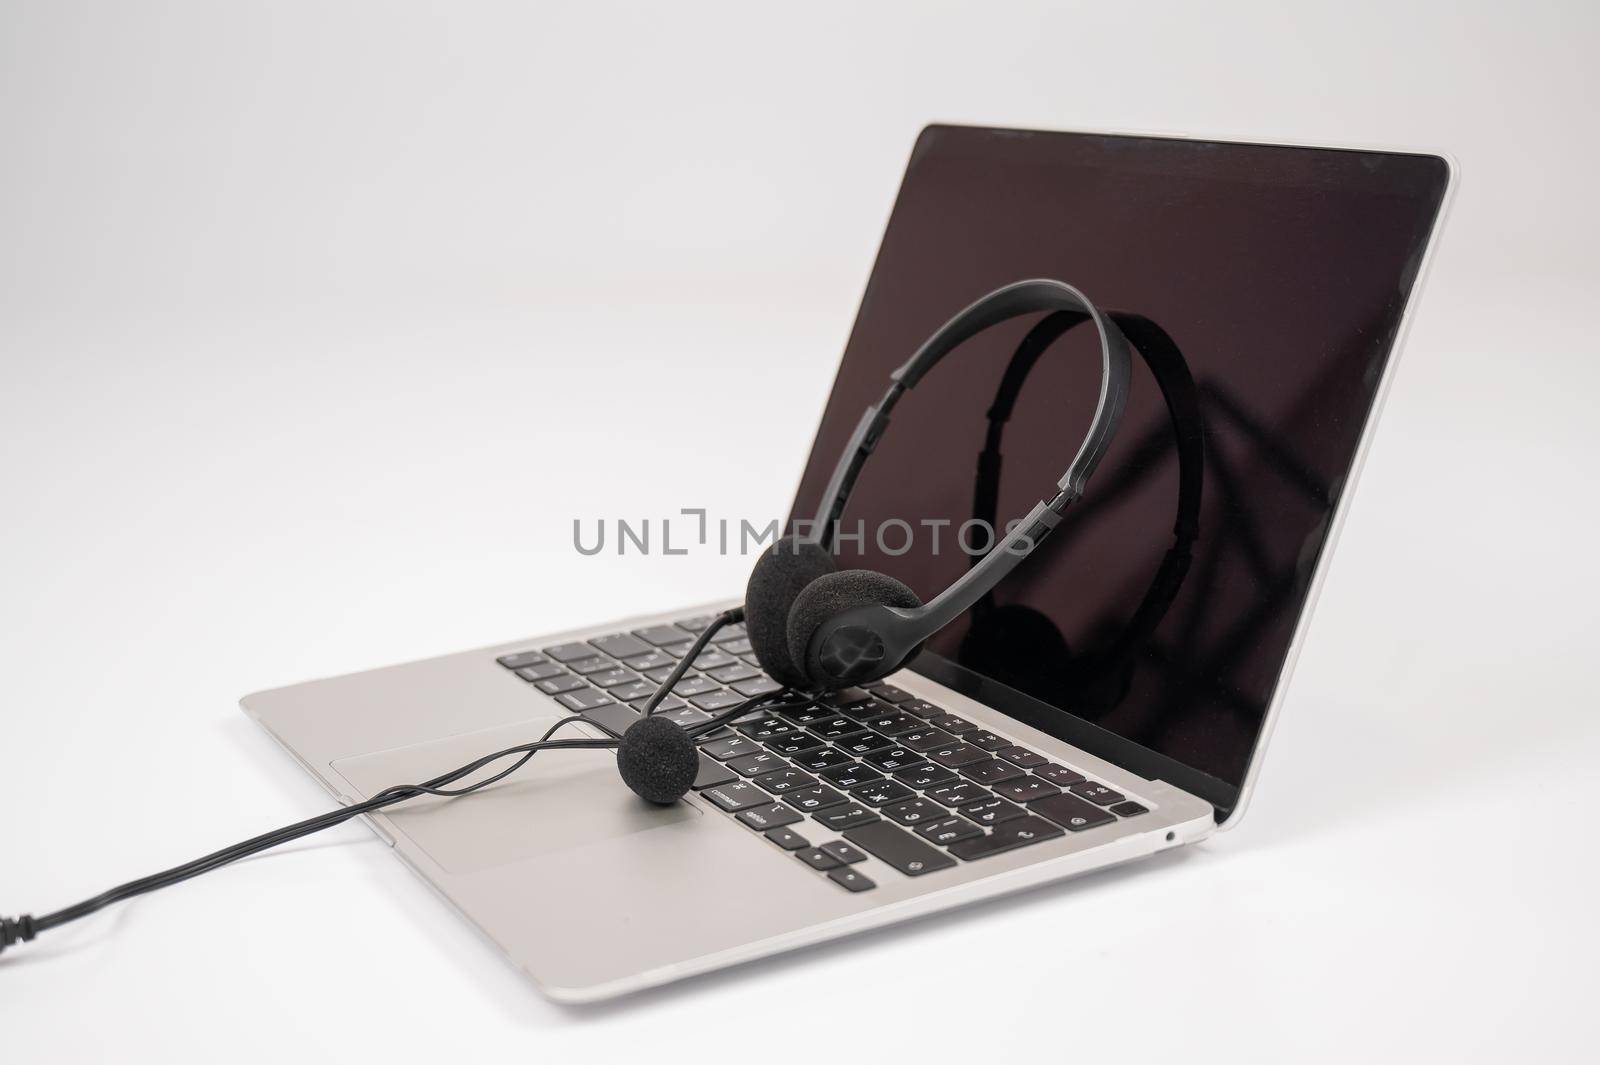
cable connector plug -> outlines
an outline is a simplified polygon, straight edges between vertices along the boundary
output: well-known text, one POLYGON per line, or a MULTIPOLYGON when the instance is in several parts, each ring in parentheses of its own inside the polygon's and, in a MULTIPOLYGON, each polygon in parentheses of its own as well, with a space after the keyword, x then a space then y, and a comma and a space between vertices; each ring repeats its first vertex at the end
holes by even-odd
POLYGON ((31 915, 24 915, 18 918, 0 918, 0 953, 17 942, 26 942, 35 938, 37 931, 35 920, 31 915))

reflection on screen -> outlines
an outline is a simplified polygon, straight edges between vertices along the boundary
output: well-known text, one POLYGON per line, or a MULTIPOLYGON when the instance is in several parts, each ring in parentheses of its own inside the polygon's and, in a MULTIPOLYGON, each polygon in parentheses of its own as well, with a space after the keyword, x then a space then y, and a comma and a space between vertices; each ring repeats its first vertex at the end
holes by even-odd
MULTIPOLYGON (((934 127, 917 143, 791 515, 809 519, 861 410, 880 396, 891 370, 951 314, 988 290, 1025 277, 1053 277, 1078 286, 1104 309, 1142 315, 1170 337, 1192 376, 1205 462, 1192 555, 1153 619, 1134 621, 1174 543, 1179 465, 1173 422, 1149 366, 1135 359, 1133 393, 1113 447, 1060 528, 987 602, 931 642, 934 653, 1230 784, 1242 781, 1442 195, 1446 165, 1434 157, 1133 138, 934 127)), ((1037 355, 1003 427, 999 477, 985 487, 978 470, 993 425, 987 415, 1018 350, 1039 318, 997 326, 946 358, 901 405, 852 497, 843 526, 867 535, 840 541, 840 566, 879 568, 931 598, 971 563, 953 532, 990 504, 1001 525, 1050 493, 1086 429, 1098 387, 1098 349, 1092 329, 1068 329, 1037 355), (873 533, 893 518, 916 528, 914 547, 873 533)))

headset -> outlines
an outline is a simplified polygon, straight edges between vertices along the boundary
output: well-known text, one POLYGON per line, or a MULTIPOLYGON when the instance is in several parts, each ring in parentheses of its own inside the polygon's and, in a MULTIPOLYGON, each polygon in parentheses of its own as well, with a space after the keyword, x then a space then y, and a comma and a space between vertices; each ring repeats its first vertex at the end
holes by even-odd
MULTIPOLYGON (((1043 613, 1020 603, 996 605, 992 589, 973 605, 968 632, 963 636, 957 659, 963 666, 1055 705, 1068 707, 1079 716, 1099 717, 1119 703, 1130 687, 1135 658, 1169 610, 1190 569, 1199 528, 1205 460, 1204 427, 1196 385, 1180 349, 1158 324, 1140 315, 1111 311, 1109 315, 1145 362, 1163 396, 1178 464, 1178 494, 1172 541, 1139 603, 1114 639, 1091 651, 1074 653, 1058 627, 1043 613)), ((1063 335, 1088 319, 1082 314, 1061 310, 1046 317, 1033 327, 1013 354, 987 413, 988 426, 974 481, 973 520, 994 525, 1001 480, 1003 435, 1030 371, 1047 349, 1063 335)))
POLYGON ((899 668, 919 651, 925 641, 983 598, 1046 539, 1070 504, 1078 499, 1113 438, 1126 405, 1131 376, 1128 342, 1117 324, 1074 287, 1058 280, 1025 280, 997 289, 965 308, 932 335, 890 377, 890 386, 880 401, 866 409, 836 465, 808 535, 797 532, 778 539, 756 562, 745 592, 747 634, 760 664, 776 681, 797 689, 825 691, 882 678, 899 668), (943 358, 967 339, 1000 322, 1040 311, 1067 314, 1093 322, 1100 342, 1101 383, 1093 420, 1055 492, 1039 502, 959 578, 925 605, 909 587, 885 574, 865 569, 837 570, 830 548, 855 481, 884 433, 894 406, 943 358))
POLYGON ((644 706, 641 717, 620 734, 580 714, 557 720, 538 740, 489 754, 427 781, 388 787, 366 800, 262 834, 184 864, 128 883, 53 913, 0 918, 0 951, 112 904, 163 888, 276 846, 423 795, 452 798, 474 793, 516 772, 542 751, 556 749, 616 750, 619 775, 645 801, 667 806, 690 791, 700 768, 696 740, 741 717, 806 709, 828 691, 886 676, 912 657, 926 640, 986 596, 1040 544, 1082 492, 1119 426, 1130 386, 1129 345, 1118 326, 1077 289, 1061 281, 1039 279, 1016 282, 989 293, 955 315, 894 372, 884 397, 865 411, 835 469, 818 512, 819 538, 782 537, 757 560, 748 583, 745 605, 719 613, 687 649, 644 706), (1093 421, 1055 492, 1032 508, 1001 542, 925 606, 904 584, 870 570, 836 571, 829 547, 853 485, 885 429, 894 406, 942 358, 967 339, 1001 322, 1036 312, 1069 312, 1094 323, 1100 342, 1102 375, 1093 421), (759 664, 784 687, 777 692, 751 697, 687 729, 655 712, 719 628, 743 620, 759 664), (605 738, 554 739, 556 731, 579 722, 601 729, 605 738), (469 784, 463 780, 507 758, 511 764, 469 784))

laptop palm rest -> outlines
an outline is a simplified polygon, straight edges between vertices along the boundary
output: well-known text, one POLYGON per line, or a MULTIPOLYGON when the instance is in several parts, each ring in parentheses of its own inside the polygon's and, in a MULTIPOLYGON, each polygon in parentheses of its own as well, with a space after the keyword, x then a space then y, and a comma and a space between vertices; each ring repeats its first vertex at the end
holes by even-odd
MULTIPOLYGON (((521 770, 462 801, 427 796, 414 799, 382 816, 396 833, 403 834, 448 872, 469 873, 647 831, 663 830, 701 817, 701 811, 685 803, 656 808, 642 801, 619 780, 612 751, 552 750, 539 753, 521 770)), ((330 766, 363 798, 393 785, 430 779, 493 751, 539 739, 550 722, 536 721, 490 729, 334 761, 330 766)), ((469 783, 504 769, 519 756, 510 756, 451 786, 469 783)))

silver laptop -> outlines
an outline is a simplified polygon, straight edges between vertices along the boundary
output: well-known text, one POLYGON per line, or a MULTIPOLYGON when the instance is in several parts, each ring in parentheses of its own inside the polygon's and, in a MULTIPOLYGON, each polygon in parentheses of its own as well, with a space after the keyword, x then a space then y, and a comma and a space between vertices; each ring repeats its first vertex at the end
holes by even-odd
MULTIPOLYGON (((1065 279, 1105 307, 1158 325, 1186 372, 1180 396, 1152 358, 1138 365, 1122 427, 1087 494, 1038 553, 888 681, 834 693, 807 709, 751 717, 702 738, 696 789, 672 807, 649 807, 623 786, 607 751, 554 751, 470 799, 415 801, 369 820, 375 832, 552 999, 594 1001, 1191 844, 1237 821, 1244 809, 1392 363, 1450 184, 1450 166, 1436 155, 935 125, 919 136, 790 514, 809 517, 859 416, 919 340, 978 295, 1024 277, 1065 279)), ((607 729, 626 725, 711 613, 738 602, 737 598, 249 695, 241 705, 344 804, 532 738, 575 710, 607 729)), ((949 585, 972 561, 956 534, 968 522, 1016 517, 1064 464, 1088 420, 1099 373, 1091 336, 1044 337, 1029 320, 989 330, 939 366, 904 405, 855 488, 838 548, 841 566, 880 569, 925 594, 949 585), (875 535, 890 524, 917 537, 875 535)), ((661 709, 687 725, 770 689, 739 625, 721 629, 661 709)))

